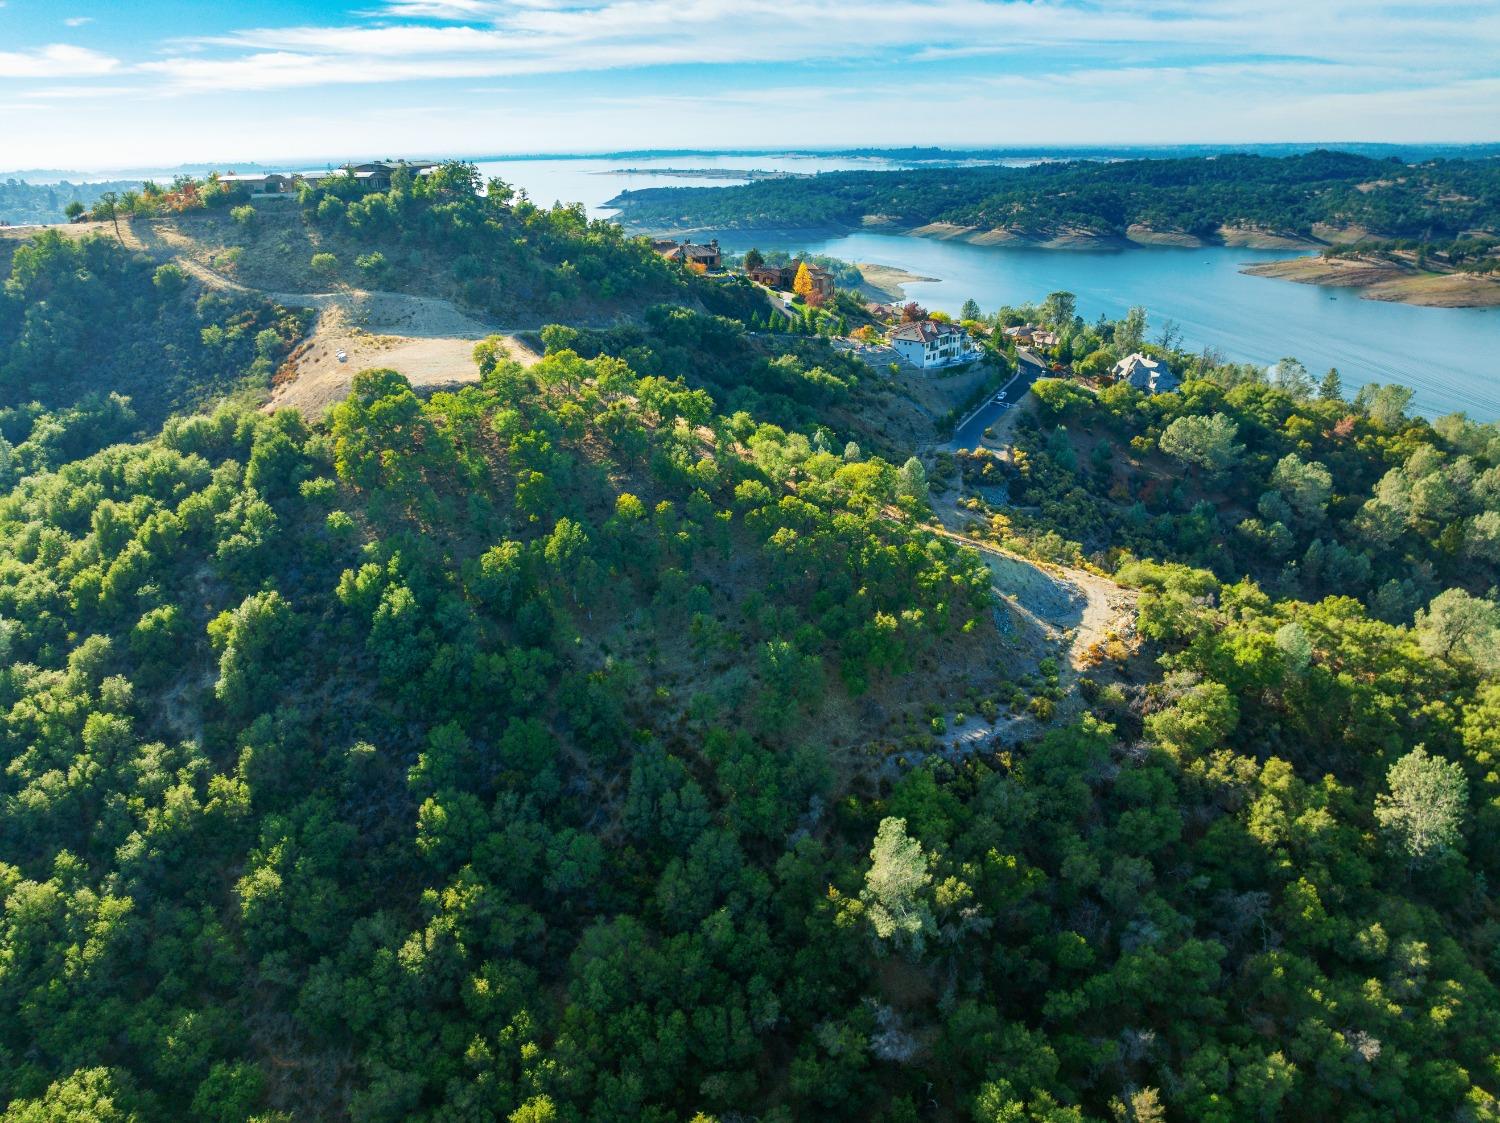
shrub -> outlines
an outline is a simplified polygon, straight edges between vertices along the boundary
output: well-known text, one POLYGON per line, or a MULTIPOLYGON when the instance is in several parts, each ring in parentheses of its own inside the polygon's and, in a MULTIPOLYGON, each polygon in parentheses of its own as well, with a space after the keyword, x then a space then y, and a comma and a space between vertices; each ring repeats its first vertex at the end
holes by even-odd
POLYGON ((248 228, 252 226, 256 217, 255 208, 249 204, 244 204, 230 209, 230 218, 240 226, 248 228))
POLYGON ((357 256, 355 264, 367 277, 379 277, 384 275, 388 267, 388 261, 382 253, 377 251, 357 256))
POLYGON ((336 274, 338 266, 337 259, 332 253, 321 252, 313 255, 310 261, 310 267, 314 273, 321 277, 330 278, 336 274))

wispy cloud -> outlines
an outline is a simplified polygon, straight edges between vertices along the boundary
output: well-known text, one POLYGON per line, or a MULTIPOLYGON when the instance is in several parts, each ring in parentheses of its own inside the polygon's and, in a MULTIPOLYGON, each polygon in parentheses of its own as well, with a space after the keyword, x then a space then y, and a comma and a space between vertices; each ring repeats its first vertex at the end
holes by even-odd
POLYGON ((64 23, 67 27, 74 28, 80 27, 88 24, 94 22, 93 17, 81 16, 76 16, 64 19, 64 23))
MULTIPOLYGON (((919 121, 933 144, 1274 139, 1500 139, 1495 83, 1500 82, 1500 3, 1491 0, 839 0, 354 0, 353 10, 321 22, 247 27, 239 6, 201 5, 174 38, 154 41, 125 20, 108 54, 48 41, 65 6, 60 2, 0 51, 0 96, 12 112, 0 120, 7 150, 156 146, 176 150, 195 138, 229 134, 250 153, 319 152, 333 139, 352 147, 463 150, 476 144, 541 151, 567 146, 892 143, 893 121, 919 121), (139 100, 101 136, 92 113, 72 112, 94 100, 103 109, 132 90, 139 100), (14 109, 55 104, 51 118, 14 109)), ((7 32, 18 13, 47 5, 9 5, 7 32)), ((261 21, 274 6, 254 5, 261 21)))
POLYGON ((384 7, 378 14, 407 19, 433 19, 455 21, 484 17, 492 14, 496 6, 483 0, 396 0, 384 7))
POLYGON ((117 99, 123 97, 140 96, 142 92, 138 86, 128 86, 74 85, 76 86, 54 86, 40 87, 24 91, 20 96, 31 101, 82 100, 97 98, 117 99))
POLYGON ((1172 63, 1176 54, 1228 54, 1274 56, 1395 66, 1404 70, 1494 54, 1500 47, 1500 15, 1487 6, 1415 6, 1378 0, 1268 0, 1254 4, 1238 0, 1065 2, 1061 0, 849 0, 838 5, 814 6, 799 0, 597 0, 581 3, 550 0, 393 0, 353 24, 253 28, 187 42, 142 68, 181 88, 253 89, 701 65, 939 61, 976 57, 1023 58, 1034 69, 1036 52, 1053 52, 1112 66, 1111 52, 1147 50, 1172 63))
POLYGON ((115 72, 122 65, 118 59, 89 49, 63 44, 55 44, 27 51, 0 51, 0 78, 45 79, 96 76, 115 72))

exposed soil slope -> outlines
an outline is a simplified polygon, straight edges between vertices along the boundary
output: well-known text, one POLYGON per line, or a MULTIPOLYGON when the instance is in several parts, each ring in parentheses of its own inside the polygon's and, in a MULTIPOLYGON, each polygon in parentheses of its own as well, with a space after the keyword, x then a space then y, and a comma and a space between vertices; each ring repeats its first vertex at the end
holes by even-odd
POLYGON ((1327 258, 1312 256, 1245 266, 1243 273, 1329 287, 1357 288, 1364 299, 1438 307, 1500 307, 1500 278, 1469 273, 1424 271, 1379 258, 1327 258))
POLYGON ((164 261, 173 261, 207 287, 262 297, 286 306, 314 308, 318 314, 308 339, 278 376, 268 408, 296 408, 317 417, 346 396, 356 372, 378 366, 398 370, 416 387, 439 388, 474 381, 479 377, 472 356, 474 343, 492 334, 504 335, 513 357, 528 366, 538 358, 506 328, 486 321, 440 298, 345 287, 330 291, 284 291, 253 286, 227 276, 204 263, 202 248, 166 224, 136 222, 125 235, 126 243, 164 261))

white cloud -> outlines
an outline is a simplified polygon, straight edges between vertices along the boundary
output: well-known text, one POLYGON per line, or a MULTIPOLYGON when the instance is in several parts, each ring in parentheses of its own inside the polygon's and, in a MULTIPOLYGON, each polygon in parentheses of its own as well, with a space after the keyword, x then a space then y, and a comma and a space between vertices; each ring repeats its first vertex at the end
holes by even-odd
POLYGON ((383 8, 350 25, 253 28, 177 45, 174 54, 143 66, 179 88, 253 89, 589 71, 686 65, 899 63, 994 56, 997 67, 1014 58, 1033 70, 1048 58, 1115 68, 1132 51, 1153 64, 1170 64, 1178 57, 1232 56, 1256 65, 1292 60, 1388 66, 1400 73, 1462 65, 1500 51, 1500 15, 1485 7, 1417 7, 1381 0, 1265 0, 1255 5, 1239 0, 1105 0, 1086 6, 1058 0, 853 0, 823 7, 800 0, 468 0, 392 0, 383 8), (206 66, 183 56, 190 52, 214 61, 206 66))
POLYGON ((362 56, 372 58, 401 58, 502 51, 512 44, 505 33, 466 27, 389 26, 338 28, 299 27, 290 28, 246 30, 227 36, 201 40, 199 45, 254 48, 258 50, 307 51, 328 55, 362 56))
POLYGON ((245 155, 315 154, 335 143, 353 151, 739 146, 902 143, 895 122, 918 121, 933 144, 969 144, 1367 139, 1436 140, 1500 138, 1495 59, 1500 57, 1500 4, 1485 0, 928 0, 363 0, 366 10, 325 26, 255 27, 143 46, 127 63, 69 46, 0 53, 0 76, 33 81, 0 89, 8 105, 118 95, 122 88, 46 81, 103 76, 136 84, 141 97, 202 94, 169 110, 147 106, 112 121, 108 139, 86 118, 37 124, 28 113, 0 118, 7 150, 149 146, 190 156, 210 136, 232 136, 245 155))
POLYGON ((124 96, 139 95, 141 91, 137 87, 125 86, 112 86, 80 85, 78 86, 63 86, 41 87, 24 91, 21 95, 24 99, 41 101, 64 100, 82 100, 100 98, 117 99, 124 96))
POLYGON ((483 0, 394 0, 385 6, 382 13, 389 16, 412 19, 434 19, 455 21, 481 17, 495 14, 496 5, 483 0))
POLYGON ((116 71, 120 66, 119 59, 88 49, 62 44, 54 44, 28 51, 0 51, 0 78, 20 78, 24 79, 98 76, 116 71))
POLYGON ((71 28, 77 28, 88 24, 94 22, 93 17, 80 16, 78 17, 70 17, 63 20, 64 24, 71 28))

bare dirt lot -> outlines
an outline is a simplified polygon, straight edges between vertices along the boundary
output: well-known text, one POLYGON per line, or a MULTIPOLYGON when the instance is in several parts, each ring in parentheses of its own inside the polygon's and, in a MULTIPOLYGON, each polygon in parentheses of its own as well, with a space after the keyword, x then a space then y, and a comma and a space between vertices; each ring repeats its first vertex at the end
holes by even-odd
MULTIPOLYGON (((317 310, 317 319, 307 345, 295 360, 295 377, 276 385, 268 408, 294 407, 316 417, 347 395, 354 373, 371 368, 389 368, 401 372, 415 387, 442 388, 477 380, 478 374, 472 355, 475 343, 500 329, 483 323, 442 300, 398 294, 354 290, 350 292, 312 295, 270 294, 281 303, 307 305, 317 310)), ((538 358, 513 337, 505 338, 513 358, 527 366, 538 358)))
POLYGON ((452 387, 479 379, 472 355, 475 342, 494 334, 503 335, 513 358, 527 366, 539 358, 503 326, 487 322, 439 298, 345 287, 322 292, 288 291, 253 286, 227 276, 212 267, 199 247, 169 225, 138 221, 130 224, 125 243, 163 260, 171 260, 209 287, 263 297, 285 306, 313 308, 317 314, 310 335, 292 359, 292 378, 279 376, 267 408, 296 408, 311 416, 320 416, 348 394, 355 373, 369 368, 394 368, 418 388, 452 387))

